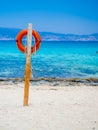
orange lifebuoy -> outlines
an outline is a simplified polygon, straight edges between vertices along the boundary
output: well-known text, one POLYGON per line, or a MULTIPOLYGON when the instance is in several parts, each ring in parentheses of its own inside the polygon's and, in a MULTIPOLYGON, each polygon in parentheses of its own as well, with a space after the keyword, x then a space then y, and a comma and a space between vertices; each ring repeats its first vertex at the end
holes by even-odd
MULTIPOLYGON (((22 39, 26 34, 27 36, 27 30, 25 30, 27 29, 23 30, 20 32, 19 33, 16 38, 16 42, 19 49, 21 51, 24 53, 26 52, 26 48, 25 47, 22 43, 22 39)), ((33 35, 35 39, 35 43, 33 47, 31 47, 31 53, 33 53, 38 50, 40 46, 41 40, 40 36, 37 31, 33 30, 32 31, 32 35, 33 35)))

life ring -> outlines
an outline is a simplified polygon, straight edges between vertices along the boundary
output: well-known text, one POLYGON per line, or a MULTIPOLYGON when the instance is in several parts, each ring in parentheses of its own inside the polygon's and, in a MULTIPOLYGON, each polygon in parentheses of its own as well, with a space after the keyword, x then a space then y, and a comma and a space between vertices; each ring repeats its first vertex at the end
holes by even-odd
MULTIPOLYGON (((20 31, 16 38, 16 42, 19 49, 21 51, 24 53, 26 52, 26 48, 22 43, 22 39, 26 34, 27 36, 27 30, 25 30, 27 29, 20 31)), ((33 53, 38 50, 40 46, 41 40, 40 36, 37 31, 33 30, 32 31, 32 35, 33 35, 35 39, 35 43, 33 47, 31 47, 31 53, 33 53)))

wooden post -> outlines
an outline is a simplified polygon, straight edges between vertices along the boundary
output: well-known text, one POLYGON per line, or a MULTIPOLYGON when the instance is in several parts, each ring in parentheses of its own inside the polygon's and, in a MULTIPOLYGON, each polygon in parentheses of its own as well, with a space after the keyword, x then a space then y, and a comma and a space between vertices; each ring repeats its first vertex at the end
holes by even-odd
POLYGON ((29 92, 29 87, 31 72, 31 52, 32 38, 32 24, 28 24, 28 28, 27 41, 27 45, 26 49, 27 47, 26 56, 26 62, 25 75, 25 79, 24 92, 24 106, 28 106, 29 92))

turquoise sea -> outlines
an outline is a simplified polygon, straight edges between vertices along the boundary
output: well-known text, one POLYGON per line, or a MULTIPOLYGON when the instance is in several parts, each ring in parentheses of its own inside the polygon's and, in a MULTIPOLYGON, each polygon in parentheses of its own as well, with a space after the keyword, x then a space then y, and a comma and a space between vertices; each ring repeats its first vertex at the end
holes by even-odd
MULTIPOLYGON (((50 42, 42 42, 40 48, 36 54, 32 56, 31 63, 32 61, 32 71, 33 75, 32 76, 36 78, 37 77, 46 77, 65 78, 90 78, 88 77, 98 78, 98 42, 60 42, 52 41, 50 42)), ((0 41, 0 78, 11 78, 24 77, 25 63, 25 54, 24 54, 18 50, 17 46, 15 41, 0 41)))

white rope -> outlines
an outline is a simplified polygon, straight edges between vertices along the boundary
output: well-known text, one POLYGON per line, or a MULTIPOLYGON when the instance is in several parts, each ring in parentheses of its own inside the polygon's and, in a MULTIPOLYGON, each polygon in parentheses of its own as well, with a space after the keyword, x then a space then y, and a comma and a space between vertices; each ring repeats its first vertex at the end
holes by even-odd
MULTIPOLYGON (((27 37, 24 41, 25 51, 26 49, 27 43, 27 37)), ((25 57, 26 55, 26 51, 25 52, 25 57)))
MULTIPOLYGON (((36 44, 34 47, 34 51, 33 55, 36 55, 36 44)), ((34 42, 35 44, 35 40, 34 38, 34 42)))
MULTIPOLYGON (((31 77, 34 78, 34 69, 32 63, 31 64, 31 77)), ((32 45, 34 46, 34 53, 32 53, 31 58, 31 60, 33 60, 33 56, 37 55, 36 54, 36 46, 32 45)), ((35 44, 35 40, 34 38, 34 42, 35 44)), ((33 38, 32 37, 32 39, 33 39, 33 38)))

